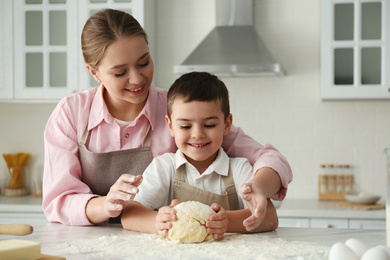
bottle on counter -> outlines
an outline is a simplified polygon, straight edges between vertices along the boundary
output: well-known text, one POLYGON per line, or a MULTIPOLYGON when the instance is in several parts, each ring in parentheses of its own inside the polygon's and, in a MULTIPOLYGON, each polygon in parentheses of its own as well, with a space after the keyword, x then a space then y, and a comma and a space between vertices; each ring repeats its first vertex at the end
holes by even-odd
POLYGON ((347 164, 343 165, 344 170, 345 182, 345 193, 348 194, 352 193, 353 191, 353 177, 351 169, 351 165, 347 164))
POLYGON ((343 169, 343 165, 341 164, 337 164, 336 167, 335 171, 336 181, 336 189, 337 193, 344 193, 345 191, 344 178, 343 169))
POLYGON ((329 193, 334 193, 336 190, 336 178, 334 164, 329 164, 327 165, 328 183, 328 189, 329 193))
POLYGON ((322 164, 320 165, 319 182, 319 191, 320 195, 323 194, 327 193, 327 183, 326 168, 326 164, 322 164))

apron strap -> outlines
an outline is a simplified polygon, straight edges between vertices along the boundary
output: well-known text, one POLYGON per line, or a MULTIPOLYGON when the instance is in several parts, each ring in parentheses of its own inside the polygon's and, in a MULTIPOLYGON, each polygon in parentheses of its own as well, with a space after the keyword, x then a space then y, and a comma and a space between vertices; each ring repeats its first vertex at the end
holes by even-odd
POLYGON ((150 142, 151 132, 150 128, 151 130, 151 125, 149 124, 147 131, 147 133, 145 137, 143 142, 142 147, 150 147, 150 142))
POLYGON ((184 184, 185 182, 185 176, 186 172, 185 171, 186 165, 184 164, 182 164, 176 171, 175 175, 174 180, 183 182, 184 184))
POLYGON ((231 170, 230 163, 229 164, 229 171, 228 176, 224 176, 223 178, 225 186, 225 191, 228 196, 229 205, 230 209, 238 209, 238 195, 236 190, 234 181, 233 174, 231 170))
POLYGON ((85 145, 87 139, 89 134, 88 126, 88 122, 87 124, 84 131, 82 136, 81 139, 80 143, 84 144, 85 145))
POLYGON ((227 189, 232 186, 235 187, 235 185, 233 175, 231 171, 230 162, 229 165, 228 175, 223 177, 224 185, 225 185, 225 189, 227 189))

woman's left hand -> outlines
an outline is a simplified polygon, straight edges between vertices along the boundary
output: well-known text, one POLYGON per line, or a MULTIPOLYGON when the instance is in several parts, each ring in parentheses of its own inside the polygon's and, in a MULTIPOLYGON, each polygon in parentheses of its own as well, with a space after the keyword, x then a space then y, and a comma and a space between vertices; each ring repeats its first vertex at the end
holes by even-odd
POLYGON ((245 200, 246 204, 251 212, 253 214, 242 222, 247 231, 253 230, 260 225, 263 220, 265 216, 268 202, 266 197, 260 188, 253 183, 245 183, 240 186, 240 196, 245 200))
POLYGON ((138 187, 141 183, 143 178, 141 174, 136 176, 129 174, 122 174, 118 180, 111 187, 108 193, 105 198, 104 207, 106 212, 109 217, 115 217, 119 216, 123 209, 132 202, 134 198, 138 191, 138 187))

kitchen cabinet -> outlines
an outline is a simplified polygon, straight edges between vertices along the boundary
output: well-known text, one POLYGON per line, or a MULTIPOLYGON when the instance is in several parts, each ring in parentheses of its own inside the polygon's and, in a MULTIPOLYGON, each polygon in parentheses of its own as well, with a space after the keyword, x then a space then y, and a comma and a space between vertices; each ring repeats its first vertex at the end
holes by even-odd
POLYGON ((323 99, 386 99, 390 98, 390 6, 387 0, 374 0, 370 1, 352 0, 322 0, 321 37, 321 94, 323 99))
POLYGON ((384 220, 361 220, 351 219, 349 222, 349 228, 352 229, 376 229, 385 230, 386 228, 386 221, 384 220))
POLYGON ((0 71, 1 75, 0 90, 0 100, 58 100, 69 94, 94 87, 99 85, 88 73, 83 60, 80 44, 80 36, 85 22, 89 16, 101 9, 106 8, 120 9, 131 14, 144 26, 146 6, 145 0, 82 0, 78 1, 56 0, 1 0, 0 5, 0 17, 1 21, 0 30, 0 71))
POLYGON ((359 210, 346 208, 342 208, 335 206, 335 202, 329 201, 321 201, 314 199, 286 199, 280 203, 277 209, 277 213, 279 218, 279 227, 293 227, 316 228, 333 228, 356 229, 377 229, 386 230, 385 209, 369 210, 359 210))
POLYGON ((0 196, 0 224, 10 224, 23 223, 27 224, 38 223, 46 223, 48 222, 43 212, 42 207, 42 198, 37 198, 30 196, 0 196))
POLYGON ((0 216, 0 223, 3 224, 15 224, 20 223, 24 224, 43 223, 48 223, 47 219, 46 218, 43 213, 44 212, 38 213, 31 213, 33 212, 28 213, 24 212, 25 213, 16 213, 2 212, 0 216))
POLYGON ((349 219, 335 219, 317 218, 312 218, 310 221, 310 227, 315 228, 342 228, 346 229, 349 227, 348 220, 349 219))
POLYGON ((297 218, 279 217, 279 226, 282 227, 310 228, 332 228, 355 229, 371 229, 386 230, 386 220, 373 220, 351 219, 347 219, 341 218, 337 219, 325 218, 297 218))
POLYGON ((292 218, 280 217, 279 220, 279 227, 290 227, 305 228, 309 228, 310 226, 310 219, 308 218, 292 218))

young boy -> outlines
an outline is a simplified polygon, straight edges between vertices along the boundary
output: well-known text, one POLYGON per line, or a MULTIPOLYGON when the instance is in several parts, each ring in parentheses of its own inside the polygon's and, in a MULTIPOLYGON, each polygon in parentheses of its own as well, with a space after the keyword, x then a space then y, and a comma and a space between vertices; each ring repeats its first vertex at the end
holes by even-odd
MULTIPOLYGON (((165 238, 172 225, 171 221, 176 221, 174 206, 181 202, 192 200, 196 200, 209 205, 218 213, 210 217, 206 224, 207 232, 213 235, 216 240, 221 239, 226 232, 239 233, 249 232, 243 225, 243 221, 251 216, 251 211, 247 208, 244 200, 237 193, 241 184, 249 182, 252 178, 252 167, 246 158, 229 158, 221 147, 223 139, 229 132, 232 122, 232 117, 230 113, 228 91, 224 83, 215 76, 205 72, 192 72, 182 76, 175 81, 168 92, 168 114, 165 120, 179 150, 175 154, 167 153, 155 158, 143 174, 143 181, 133 203, 123 212, 121 221, 124 228, 137 231, 155 233, 165 238)), ((276 210, 268 198, 265 217, 261 224, 251 228, 251 232, 257 232, 274 230, 278 224, 276 210)))

